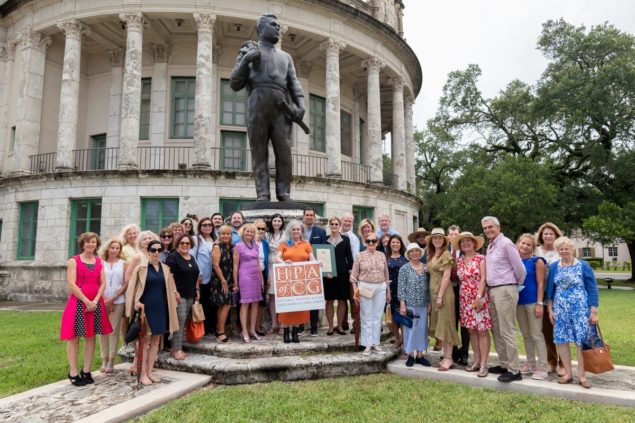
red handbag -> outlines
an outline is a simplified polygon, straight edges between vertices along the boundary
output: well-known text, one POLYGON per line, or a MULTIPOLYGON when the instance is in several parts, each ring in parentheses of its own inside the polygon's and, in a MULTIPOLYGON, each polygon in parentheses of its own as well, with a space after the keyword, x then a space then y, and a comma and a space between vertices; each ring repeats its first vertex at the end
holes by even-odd
POLYGON ((186 320, 186 325, 185 329, 186 333, 186 338, 189 343, 195 343, 199 342, 205 333, 204 321, 195 322, 192 318, 186 320))

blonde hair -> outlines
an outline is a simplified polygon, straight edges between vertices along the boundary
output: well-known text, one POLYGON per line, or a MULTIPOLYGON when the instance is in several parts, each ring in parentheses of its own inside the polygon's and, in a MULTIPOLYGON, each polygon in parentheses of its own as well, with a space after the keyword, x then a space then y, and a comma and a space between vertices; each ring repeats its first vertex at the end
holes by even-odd
POLYGON ((114 237, 109 239, 108 239, 104 245, 102 247, 100 251, 99 256, 106 260, 108 259, 108 252, 112 244, 115 243, 119 244, 120 248, 119 254, 118 254, 117 258, 122 259, 123 246, 124 246, 123 242, 120 238, 114 237))
POLYGON ((562 236, 562 237, 557 238, 554 243, 554 247, 557 252, 561 246, 566 245, 570 247, 573 253, 575 253, 575 246, 572 240, 566 236, 562 236))
POLYGON ((129 224, 123 227, 122 232, 121 231, 119 238, 124 241, 123 242, 122 249, 124 245, 128 245, 126 238, 127 233, 132 229, 135 229, 138 233, 140 232, 140 228, 138 225, 134 224, 129 224))
POLYGON ((232 245, 232 239, 231 235, 233 230, 231 226, 226 224, 223 224, 223 225, 219 227, 218 232, 219 235, 217 241, 216 239, 216 244, 221 245, 220 236, 221 233, 226 231, 229 232, 230 237, 229 244, 232 245))
POLYGON ((161 242, 159 238, 154 232, 147 230, 139 233, 136 239, 135 244, 135 248, 137 252, 146 251, 146 249, 142 249, 141 244, 142 240, 147 236, 151 236, 153 241, 154 240, 161 242))
POLYGON ((331 216, 328 220, 329 225, 333 220, 336 220, 340 225, 341 227, 342 223, 342 222, 340 218, 336 216, 331 216))
POLYGON ((361 221, 358 228, 358 233, 361 239, 365 241, 365 235, 364 235, 362 230, 364 226, 369 225, 370 225, 371 229, 371 233, 375 233, 376 231, 376 226, 372 220, 366 218, 361 221))
POLYGON ((240 238, 243 243, 245 242, 244 237, 244 236, 246 229, 250 229, 254 232, 254 236, 252 242, 256 242, 256 227, 254 223, 246 223, 240 228, 239 233, 240 238))
POLYGON ((535 253, 536 247, 537 247, 536 243, 536 239, 534 235, 529 233, 523 233, 518 237, 516 242, 516 246, 519 247, 520 241, 525 238, 530 239, 532 243, 532 254, 535 253))

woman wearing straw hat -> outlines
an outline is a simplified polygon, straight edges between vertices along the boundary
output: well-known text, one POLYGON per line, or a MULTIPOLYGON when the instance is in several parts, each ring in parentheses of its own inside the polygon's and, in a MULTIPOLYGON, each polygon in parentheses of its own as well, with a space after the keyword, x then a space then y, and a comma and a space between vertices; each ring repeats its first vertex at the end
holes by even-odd
POLYGON ((448 248, 449 241, 442 228, 434 228, 426 238, 427 252, 427 267, 430 274, 430 289, 432 296, 432 303, 429 330, 429 334, 441 340, 443 353, 443 358, 439 364, 438 371, 445 371, 457 367, 452 358, 452 347, 460 344, 456 330, 455 303, 454 293, 450 283, 451 270, 454 261, 448 248))
POLYGON ((462 255, 457 258, 457 275, 460 281, 459 306, 461 326, 468 329, 475 358, 474 362, 471 366, 467 366, 465 370, 469 372, 477 372, 478 377, 486 377, 488 373, 487 362, 490 346, 489 332, 492 324, 489 312, 489 299, 486 289, 485 256, 477 253, 483 246, 484 238, 480 236, 475 236, 470 232, 462 232, 452 240, 453 249, 462 251, 462 255))
POLYGON ((400 268, 398 280, 398 296, 400 303, 399 313, 404 317, 407 313, 407 309, 411 310, 413 315, 418 317, 413 319, 413 327, 409 328, 404 325, 404 333, 403 338, 404 352, 408 355, 406 366, 411 367, 416 363, 426 366, 430 366, 430 362, 421 355, 428 347, 427 328, 428 313, 430 309, 430 291, 424 264, 419 261, 423 253, 423 249, 419 247, 417 243, 409 243, 405 254, 409 262, 400 268))

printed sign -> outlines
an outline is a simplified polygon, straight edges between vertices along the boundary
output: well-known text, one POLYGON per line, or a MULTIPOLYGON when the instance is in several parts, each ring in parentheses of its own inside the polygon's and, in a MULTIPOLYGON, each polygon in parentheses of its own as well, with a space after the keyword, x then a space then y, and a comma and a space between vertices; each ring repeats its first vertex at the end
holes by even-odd
POLYGON ((305 261, 307 262, 279 263, 273 265, 276 311, 280 313, 283 312, 289 312, 321 309, 325 308, 324 292, 322 281, 322 272, 320 263, 316 261, 305 261))

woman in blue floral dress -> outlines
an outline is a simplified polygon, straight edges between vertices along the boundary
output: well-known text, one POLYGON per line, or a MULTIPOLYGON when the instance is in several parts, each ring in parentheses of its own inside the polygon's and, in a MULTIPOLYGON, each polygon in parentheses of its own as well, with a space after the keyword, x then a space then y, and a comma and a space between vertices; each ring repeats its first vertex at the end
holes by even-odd
POLYGON ((592 332, 598 322, 598 315, 599 299, 597 285, 591 266, 585 261, 576 259, 573 255, 574 247, 573 243, 568 237, 562 237, 557 239, 554 246, 560 255, 560 260, 552 264, 549 271, 547 294, 549 315, 554 327, 554 342, 557 346, 558 352, 564 364, 565 374, 557 379, 559 384, 570 384, 573 380, 571 358, 569 344, 573 343, 577 346, 578 369, 578 377, 580 385, 587 389, 591 387, 591 383, 586 379, 582 354, 582 345, 592 332))

